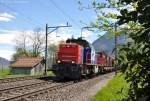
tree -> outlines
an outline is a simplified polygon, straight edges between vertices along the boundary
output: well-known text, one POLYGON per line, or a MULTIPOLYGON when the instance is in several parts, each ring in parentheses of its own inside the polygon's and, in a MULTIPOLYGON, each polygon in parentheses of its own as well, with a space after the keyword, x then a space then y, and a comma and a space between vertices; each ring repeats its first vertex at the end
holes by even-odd
POLYGON ((112 34, 109 36, 112 36, 116 34, 118 35, 120 33, 118 29, 118 31, 115 30, 115 25, 118 19, 117 16, 119 14, 119 10, 120 10, 122 6, 120 5, 118 5, 118 0, 107 0, 104 2, 103 2, 96 0, 91 0, 91 5, 86 6, 88 7, 82 5, 84 4, 80 1, 79 0, 80 8, 83 9, 93 9, 93 12, 94 10, 96 16, 96 20, 91 22, 90 25, 91 26, 98 29, 99 30, 95 30, 99 32, 100 31, 105 31, 112 34))
POLYGON ((28 36, 26 32, 24 31, 23 31, 13 40, 15 43, 15 47, 16 53, 13 54, 12 59, 12 60, 16 61, 18 59, 16 58, 23 57, 28 57, 27 47, 28 41, 28 36))
POLYGON ((14 61, 16 61, 18 58, 29 57, 29 56, 28 52, 21 48, 16 48, 16 53, 13 54, 12 59, 14 61))
POLYGON ((58 50, 58 46, 54 44, 50 44, 48 47, 48 51, 51 52, 56 52, 58 50))
POLYGON ((58 41, 60 42, 54 43, 49 44, 48 49, 48 53, 47 64, 49 69, 51 69, 52 65, 55 63, 56 63, 57 54, 58 50, 59 47, 58 47, 60 43, 64 43, 66 41, 63 40, 58 41))
POLYGON ((18 50, 18 48, 20 52, 20 50, 25 51, 26 51, 28 42, 28 36, 26 32, 24 31, 23 31, 20 33, 21 34, 17 36, 14 41, 15 41, 16 45, 15 44, 15 49, 18 50))
POLYGON ((130 83, 129 97, 123 100, 132 101, 142 101, 146 100, 149 101, 150 99, 150 89, 149 91, 150 85, 150 67, 149 69, 150 63, 150 12, 150 0, 107 0, 106 3, 101 3, 95 0, 93 0, 92 5, 94 6, 90 7, 90 8, 94 9, 97 15, 97 19, 92 25, 100 30, 107 31, 110 33, 119 35, 121 33, 125 33, 131 40, 132 41, 128 41, 125 45, 119 46, 119 51, 117 59, 118 66, 120 67, 122 71, 125 75, 125 79, 130 83), (103 9, 114 9, 120 12, 120 14, 115 16, 114 12, 107 13, 103 12, 103 9), (118 31, 115 31, 113 27, 111 27, 114 23, 112 18, 116 19, 117 26, 118 31))
POLYGON ((130 101, 128 100, 135 101, 140 101, 138 100, 145 101, 143 100, 149 101, 150 99, 150 75, 150 67, 149 69, 150 63, 150 36, 149 38, 150 32, 150 5, 150 1, 148 0, 120 0, 120 3, 126 6, 130 6, 134 7, 130 12, 128 9, 124 8, 120 11, 121 15, 122 16, 118 16, 119 20, 118 24, 120 25, 123 24, 127 23, 131 23, 138 26, 131 27, 130 29, 131 30, 127 32, 128 36, 133 40, 132 42, 128 42, 127 45, 122 47, 119 52, 118 60, 118 64, 120 65, 122 72, 126 74, 126 80, 131 83, 129 93, 129 98, 125 100, 130 101))
POLYGON ((44 34, 43 35, 42 30, 39 28, 37 28, 33 31, 28 32, 30 31, 24 31, 18 35, 19 36, 15 38, 15 42, 16 44, 15 48, 16 52, 13 56, 13 60, 16 60, 17 58, 24 57, 37 57, 41 55, 41 54, 44 50, 44 41, 45 43, 44 39, 45 41, 44 34))
POLYGON ((49 58, 54 55, 56 55, 59 47, 58 47, 61 42, 61 44, 66 42, 63 40, 58 41, 57 43, 53 43, 49 44, 48 49, 48 58, 49 58))
POLYGON ((42 34, 42 32, 40 28, 35 29, 33 32, 34 33, 30 35, 29 38, 31 43, 32 49, 31 50, 33 54, 34 57, 35 55, 35 57, 40 55, 40 53, 44 51, 44 46, 45 38, 42 34))

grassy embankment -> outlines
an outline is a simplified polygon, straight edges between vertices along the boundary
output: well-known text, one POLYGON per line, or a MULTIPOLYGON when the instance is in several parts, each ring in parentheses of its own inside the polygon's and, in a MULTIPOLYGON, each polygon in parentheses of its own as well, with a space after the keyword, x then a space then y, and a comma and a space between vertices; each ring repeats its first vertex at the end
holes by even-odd
POLYGON ((108 84, 104 87, 94 96, 92 100, 95 101, 121 101, 122 99, 127 97, 128 95, 129 84, 125 81, 124 76, 124 75, 119 74, 116 76, 114 76, 114 78, 108 82, 108 84))
POLYGON ((10 75, 11 75, 11 73, 9 69, 3 69, 5 70, 0 70, 0 78, 4 78, 10 75))
MULTIPOLYGON (((30 75, 25 75, 21 74, 15 75, 12 74, 10 69, 3 69, 5 70, 0 70, 0 80, 1 78, 14 77, 21 77, 28 76, 30 75)), ((47 71, 47 75, 49 76, 53 76, 55 74, 51 71, 47 71)), ((41 75, 40 73, 39 75, 41 75)), ((38 75, 38 74, 37 73, 37 75, 38 75)), ((33 74, 33 76, 34 76, 34 75, 33 74)))

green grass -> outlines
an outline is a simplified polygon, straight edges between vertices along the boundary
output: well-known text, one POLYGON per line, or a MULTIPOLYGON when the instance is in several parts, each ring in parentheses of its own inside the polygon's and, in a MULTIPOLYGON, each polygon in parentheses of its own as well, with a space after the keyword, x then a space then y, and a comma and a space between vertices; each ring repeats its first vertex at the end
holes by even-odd
MULTIPOLYGON (((3 69, 5 70, 0 70, 0 79, 7 78, 11 77, 10 78, 16 77, 20 77, 29 76, 29 75, 21 74, 17 74, 15 75, 11 74, 11 70, 9 69, 3 69)), ((51 71, 47 71, 47 75, 50 76, 54 76, 55 74, 51 71)), ((38 74, 34 75, 30 75, 31 76, 36 76, 41 75, 43 74, 38 74)))
POLYGON ((11 75, 10 69, 3 69, 5 70, 0 70, 0 78, 4 78, 10 75, 11 75))
POLYGON ((18 74, 14 75, 12 74, 10 69, 3 69, 5 70, 0 70, 0 79, 8 78, 21 77, 28 76, 30 75, 18 74))
POLYGON ((121 101, 122 99, 127 97, 128 95, 129 84, 127 83, 126 82, 123 75, 119 74, 116 76, 114 76, 114 78, 108 82, 108 84, 99 91, 92 99, 94 101, 121 101))
POLYGON ((47 71, 47 75, 50 76, 54 76, 55 74, 54 75, 53 71, 47 71))

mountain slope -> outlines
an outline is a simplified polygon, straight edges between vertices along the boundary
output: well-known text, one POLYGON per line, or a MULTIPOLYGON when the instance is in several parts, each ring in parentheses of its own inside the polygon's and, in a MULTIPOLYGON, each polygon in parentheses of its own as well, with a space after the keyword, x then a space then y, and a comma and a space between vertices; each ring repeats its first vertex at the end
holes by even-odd
MULTIPOLYGON (((115 37, 110 38, 108 35, 109 35, 109 33, 105 33, 104 35, 100 37, 91 44, 94 46, 96 52, 103 51, 104 51, 108 54, 114 54, 113 51, 113 50, 115 46, 115 37)), ((120 43, 125 43, 126 38, 125 35, 121 35, 120 37, 117 37, 117 41, 120 45, 120 43)))
POLYGON ((11 62, 6 59, 1 57, 0 58, 0 65, 3 65, 1 64, 5 65, 9 65, 10 63, 11 62))

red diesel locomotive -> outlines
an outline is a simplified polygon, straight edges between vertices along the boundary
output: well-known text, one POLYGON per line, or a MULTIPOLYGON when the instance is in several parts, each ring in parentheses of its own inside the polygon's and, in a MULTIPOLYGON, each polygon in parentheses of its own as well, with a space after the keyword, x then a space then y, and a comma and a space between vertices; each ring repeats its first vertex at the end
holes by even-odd
POLYGON ((85 40, 81 39, 70 39, 69 42, 67 40, 66 43, 62 44, 59 45, 59 49, 57 53, 57 55, 56 64, 54 64, 52 69, 57 76, 62 78, 75 79, 79 79, 83 76, 81 75, 94 75, 98 73, 109 71, 113 70, 113 63, 112 58, 103 52, 95 52, 93 47, 85 40))

